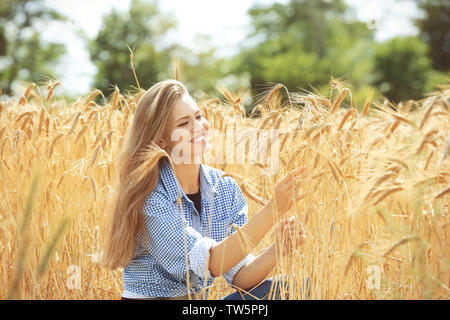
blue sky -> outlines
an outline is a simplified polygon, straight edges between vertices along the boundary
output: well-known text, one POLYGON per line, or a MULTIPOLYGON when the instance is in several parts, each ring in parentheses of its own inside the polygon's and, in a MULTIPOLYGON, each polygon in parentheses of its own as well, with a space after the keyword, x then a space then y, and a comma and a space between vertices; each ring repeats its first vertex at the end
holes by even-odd
MULTIPOLYGON (((65 23, 56 23, 44 28, 43 36, 46 40, 59 42, 65 44, 68 52, 57 68, 64 74, 60 79, 62 83, 61 90, 75 95, 84 94, 91 89, 92 79, 96 70, 89 60, 89 56, 85 42, 76 34, 75 29, 81 30, 88 38, 94 38, 100 28, 103 15, 107 14, 114 8, 118 10, 128 10, 131 0, 45 0, 49 6, 67 15, 70 19, 65 23)), ((234 54, 234 46, 244 39, 248 31, 249 19, 246 12, 255 3, 273 3, 269 0, 230 0, 226 1, 198 0, 182 1, 178 0, 165 0, 160 2, 161 11, 172 13, 178 22, 178 30, 171 35, 171 39, 195 49, 195 34, 206 34, 212 36, 212 44, 219 47, 219 54, 224 55, 234 54)), ((376 29, 376 38, 381 41, 397 35, 403 35, 416 34, 417 31, 410 20, 421 13, 410 0, 374 0, 370 1, 346 0, 349 5, 354 8, 357 18, 363 21, 376 21, 369 24, 376 29)), ((277 2, 288 2, 285 0, 277 2)))

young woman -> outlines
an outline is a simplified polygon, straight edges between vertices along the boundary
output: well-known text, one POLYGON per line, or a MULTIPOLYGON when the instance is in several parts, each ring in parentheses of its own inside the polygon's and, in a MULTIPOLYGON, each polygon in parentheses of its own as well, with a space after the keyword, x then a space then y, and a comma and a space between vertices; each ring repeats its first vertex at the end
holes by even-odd
MULTIPOLYGON (((300 223, 292 217, 289 221, 282 219, 294 202, 304 197, 304 193, 295 195, 295 186, 305 175, 305 168, 297 169, 286 175, 275 187, 275 197, 247 221, 248 206, 236 181, 230 177, 222 177, 224 172, 201 163, 201 156, 209 146, 208 138, 209 124, 183 84, 174 80, 166 80, 153 85, 141 98, 136 109, 132 123, 118 157, 118 178, 111 203, 109 230, 105 240, 104 264, 111 269, 124 267, 123 275, 124 289, 121 299, 183 299, 192 298, 210 285, 215 277, 224 276, 227 283, 250 293, 245 297, 268 298, 272 280, 263 281, 276 264, 278 254, 292 250, 292 238, 303 240, 305 233, 300 223), (278 224, 276 242, 255 257, 249 253, 275 224, 278 224), (146 171, 145 175, 136 175, 137 170, 146 160, 142 155, 148 155, 148 146, 154 146, 152 150, 160 151, 154 166, 146 171), (239 233, 234 229, 234 225, 240 226, 239 233), (293 234, 293 229, 301 235, 293 234)), ((235 293, 225 298, 238 300, 242 295, 235 293)))

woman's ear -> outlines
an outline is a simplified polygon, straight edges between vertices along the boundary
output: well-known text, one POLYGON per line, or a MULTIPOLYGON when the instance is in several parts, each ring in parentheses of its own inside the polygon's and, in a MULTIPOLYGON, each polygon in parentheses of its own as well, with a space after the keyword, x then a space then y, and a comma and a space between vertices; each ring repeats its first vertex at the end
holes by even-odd
POLYGON ((158 143, 159 146, 164 149, 166 146, 166 144, 164 140, 162 138, 158 143))

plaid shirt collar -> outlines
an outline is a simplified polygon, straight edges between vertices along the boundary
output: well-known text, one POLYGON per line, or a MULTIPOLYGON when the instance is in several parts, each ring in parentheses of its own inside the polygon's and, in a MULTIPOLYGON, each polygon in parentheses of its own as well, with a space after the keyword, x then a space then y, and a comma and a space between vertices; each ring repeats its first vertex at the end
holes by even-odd
MULTIPOLYGON (((162 158, 160 162, 160 173, 161 183, 168 197, 169 201, 176 203, 178 198, 178 189, 181 195, 182 199, 184 197, 186 201, 191 201, 186 195, 177 179, 173 169, 167 158, 162 158), (170 187, 168 186, 173 186, 176 185, 176 188, 170 187)), ((212 182, 208 166, 207 166, 200 162, 200 190, 202 195, 207 201, 211 201, 217 193, 215 186, 212 182)))

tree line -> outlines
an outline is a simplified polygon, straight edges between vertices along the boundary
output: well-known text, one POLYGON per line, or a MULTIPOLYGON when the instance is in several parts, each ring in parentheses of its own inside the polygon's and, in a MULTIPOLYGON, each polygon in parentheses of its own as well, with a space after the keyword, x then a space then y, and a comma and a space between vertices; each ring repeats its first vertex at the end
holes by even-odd
MULTIPOLYGON (((377 42, 374 38, 375 30, 365 22, 359 21, 344 0, 291 0, 287 3, 257 4, 248 10, 251 27, 245 41, 240 44, 236 55, 224 58, 217 56, 217 49, 206 35, 198 37, 195 48, 188 48, 178 43, 168 43, 167 35, 175 30, 178 22, 169 15, 161 11, 157 1, 132 0, 129 10, 125 12, 113 10, 103 18, 100 30, 94 39, 87 39, 91 60, 98 69, 92 86, 109 95, 116 85, 123 91, 135 91, 136 83, 130 64, 130 48, 134 56, 133 62, 141 87, 145 89, 154 83, 170 76, 171 66, 175 58, 182 65, 183 81, 192 90, 209 94, 217 94, 216 86, 221 83, 231 86, 243 86, 250 87, 255 96, 269 84, 282 83, 289 90, 303 90, 325 92, 329 89, 330 77, 351 88, 354 93, 353 99, 359 103, 372 91, 395 102, 411 99, 420 99, 438 84, 447 80, 450 67, 450 3, 444 0, 412 0, 424 14, 413 22, 419 30, 418 36, 397 36, 383 42, 377 42)), ((45 0, 8 0, 0 2, 0 88, 4 94, 12 94, 13 84, 18 80, 40 82, 43 76, 56 79, 59 75, 54 67, 66 51, 63 45, 43 42, 40 34, 35 27, 36 23, 44 21, 63 21, 67 18, 46 5, 45 0)))

